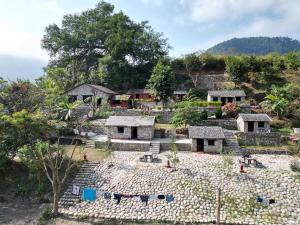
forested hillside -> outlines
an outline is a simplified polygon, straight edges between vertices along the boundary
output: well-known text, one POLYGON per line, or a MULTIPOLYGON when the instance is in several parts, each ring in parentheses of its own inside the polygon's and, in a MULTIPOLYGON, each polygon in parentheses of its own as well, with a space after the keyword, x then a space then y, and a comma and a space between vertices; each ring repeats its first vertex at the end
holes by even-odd
POLYGON ((225 41, 214 46, 207 50, 213 54, 222 54, 231 55, 242 54, 261 55, 265 55, 272 52, 276 52, 280 54, 285 54, 291 51, 300 51, 300 42, 287 37, 249 37, 247 38, 235 38, 225 41))

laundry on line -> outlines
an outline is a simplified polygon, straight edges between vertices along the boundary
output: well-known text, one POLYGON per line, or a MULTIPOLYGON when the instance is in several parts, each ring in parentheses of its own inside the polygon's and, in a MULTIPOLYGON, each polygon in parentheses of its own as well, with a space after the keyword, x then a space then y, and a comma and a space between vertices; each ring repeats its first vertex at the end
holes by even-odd
POLYGON ((114 199, 118 201, 115 203, 119 204, 120 203, 122 198, 129 199, 134 198, 139 200, 147 205, 148 203, 148 201, 155 200, 164 200, 164 199, 169 203, 173 201, 174 201, 174 197, 172 194, 164 195, 133 195, 125 194, 113 193, 102 191, 96 191, 96 189, 90 188, 84 188, 83 191, 82 195, 82 199, 85 201, 95 201, 97 197, 98 198, 104 198, 105 200, 109 200, 114 199))

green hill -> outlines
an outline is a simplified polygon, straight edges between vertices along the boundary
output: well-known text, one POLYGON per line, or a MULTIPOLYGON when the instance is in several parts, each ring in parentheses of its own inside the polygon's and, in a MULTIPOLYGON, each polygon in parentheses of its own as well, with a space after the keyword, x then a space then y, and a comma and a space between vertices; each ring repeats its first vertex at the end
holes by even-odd
POLYGON ((260 55, 265 55, 271 52, 277 52, 281 54, 285 54, 291 51, 300 51, 300 42, 287 37, 248 37, 246 38, 235 38, 225 41, 214 46, 207 50, 213 54, 219 54, 234 55, 239 54, 260 55))

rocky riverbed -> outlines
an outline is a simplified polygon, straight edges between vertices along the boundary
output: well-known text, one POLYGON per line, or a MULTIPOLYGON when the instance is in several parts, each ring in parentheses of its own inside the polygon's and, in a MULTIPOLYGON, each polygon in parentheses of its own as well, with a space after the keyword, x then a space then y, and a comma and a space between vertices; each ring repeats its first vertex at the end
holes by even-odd
POLYGON ((102 191, 130 195, 149 195, 156 194, 165 195, 172 194, 175 198, 171 203, 164 200, 149 200, 147 205, 138 198, 122 198, 119 205, 114 199, 106 200, 100 195, 95 202, 79 202, 68 208, 60 208, 61 212, 74 216, 88 216, 94 218, 107 218, 138 219, 193 222, 210 222, 215 220, 216 204, 216 190, 221 187, 222 206, 221 211, 221 220, 228 223, 247 224, 300 224, 300 181, 289 169, 290 156, 277 156, 263 155, 255 156, 261 164, 260 168, 247 167, 244 174, 239 173, 238 157, 233 156, 225 158, 219 155, 214 155, 191 153, 178 153, 180 162, 177 168, 165 168, 168 152, 158 155, 161 161, 157 163, 139 163, 139 157, 144 153, 122 152, 115 152, 114 156, 101 162, 95 169, 95 175, 91 175, 88 179, 95 179, 95 186, 98 192, 102 191), (274 199, 275 203, 270 205, 256 202, 257 195, 267 200, 274 199))

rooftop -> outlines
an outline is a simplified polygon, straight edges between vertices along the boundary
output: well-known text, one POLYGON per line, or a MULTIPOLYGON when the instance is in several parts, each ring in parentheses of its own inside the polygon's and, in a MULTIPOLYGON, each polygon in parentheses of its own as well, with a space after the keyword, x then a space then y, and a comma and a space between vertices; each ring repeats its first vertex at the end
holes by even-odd
POLYGON ((72 90, 73 90, 81 86, 84 86, 85 85, 102 92, 109 94, 115 94, 117 93, 105 87, 100 85, 91 84, 87 84, 83 83, 85 84, 81 84, 69 89, 63 93, 66 94, 72 90))
POLYGON ((225 137, 223 131, 221 127, 216 127, 198 126, 190 126, 188 130, 189 130, 189 137, 193 139, 195 138, 212 139, 224 139, 225 137))
POLYGON ((245 121, 259 121, 270 122, 272 121, 270 117, 266 114, 239 114, 240 119, 241 118, 245 121))
POLYGON ((127 93, 128 94, 141 94, 146 93, 150 93, 152 92, 148 89, 129 89, 127 93))
POLYGON ((216 90, 214 91, 208 91, 208 95, 213 96, 228 97, 245 96, 246 96, 245 92, 242 90, 216 90))
POLYGON ((107 120, 105 124, 105 126, 118 126, 131 127, 150 126, 154 126, 155 122, 155 116, 110 116, 107 120))
POLYGON ((187 91, 174 91, 174 94, 177 95, 186 95, 187 93, 187 91))

